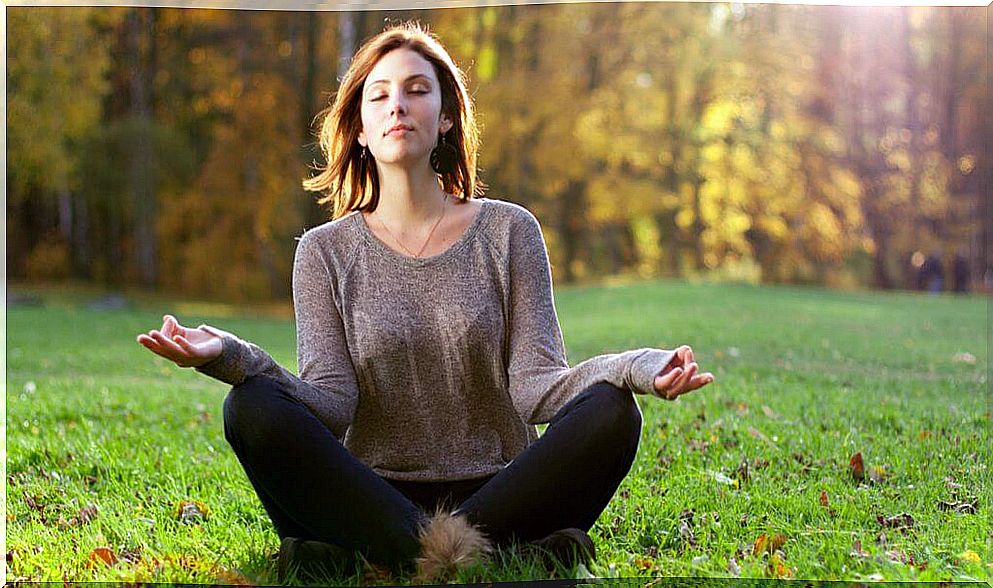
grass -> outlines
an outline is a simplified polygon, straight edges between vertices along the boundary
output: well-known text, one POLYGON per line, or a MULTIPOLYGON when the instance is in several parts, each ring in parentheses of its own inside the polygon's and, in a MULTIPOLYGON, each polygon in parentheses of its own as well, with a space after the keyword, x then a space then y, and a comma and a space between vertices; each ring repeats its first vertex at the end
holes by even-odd
MULTIPOLYGON (((632 471, 592 530, 599 558, 589 571, 596 577, 728 576, 842 580, 989 580, 993 577, 990 406, 987 390, 986 303, 982 298, 660 282, 624 286, 558 289, 557 304, 572 363, 596 354, 644 346, 692 344, 702 368, 716 374, 715 384, 674 402, 638 397, 645 419, 640 450, 632 471), (848 461, 857 452, 863 456, 866 481, 854 482, 848 461), (885 519, 906 514, 902 529, 885 519)), ((159 325, 163 312, 177 312, 184 323, 208 322, 260 344, 285 366, 294 366, 294 327, 289 318, 156 298, 128 310, 87 311, 81 296, 48 293, 49 305, 7 309, 7 579, 39 581, 146 581, 188 583, 275 583, 276 536, 223 435, 220 408, 227 386, 150 354, 133 340, 136 334, 159 325), (185 525, 178 516, 185 501, 198 503, 205 516, 185 525)), ((459 582, 502 581, 550 577, 537 563, 515 552, 504 552, 495 561, 460 575, 459 582)), ((352 585, 376 581, 357 573, 327 580, 352 585)), ((582 570, 557 570, 557 577, 583 576, 582 570)))

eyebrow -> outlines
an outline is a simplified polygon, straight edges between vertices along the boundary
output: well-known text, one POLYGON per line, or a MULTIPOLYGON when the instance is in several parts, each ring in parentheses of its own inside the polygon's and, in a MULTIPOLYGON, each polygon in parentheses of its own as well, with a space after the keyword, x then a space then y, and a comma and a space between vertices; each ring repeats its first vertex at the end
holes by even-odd
MULTIPOLYGON (((418 78, 422 78, 426 81, 430 83, 431 79, 427 74, 420 73, 416 74, 413 74, 407 77, 403 82, 408 82, 414 79, 418 78)), ((384 83, 388 83, 390 81, 386 79, 380 79, 375 81, 367 83, 369 88, 376 84, 384 83)))

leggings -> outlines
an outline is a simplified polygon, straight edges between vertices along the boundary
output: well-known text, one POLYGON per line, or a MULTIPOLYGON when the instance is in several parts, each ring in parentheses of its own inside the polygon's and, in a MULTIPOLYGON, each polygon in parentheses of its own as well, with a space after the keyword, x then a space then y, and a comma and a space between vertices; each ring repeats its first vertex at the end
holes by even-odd
POLYGON ((265 376, 255 376, 232 388, 224 403, 224 432, 280 537, 294 537, 334 544, 347 550, 362 552, 370 561, 399 570, 419 555, 418 528, 439 505, 455 509, 497 545, 539 539, 559 529, 574 527, 588 532, 631 468, 637 451, 642 423, 641 413, 630 391, 602 382, 589 386, 566 404, 550 422, 544 434, 495 475, 477 479, 451 482, 415 482, 386 480, 353 456, 323 423, 279 385, 265 376))

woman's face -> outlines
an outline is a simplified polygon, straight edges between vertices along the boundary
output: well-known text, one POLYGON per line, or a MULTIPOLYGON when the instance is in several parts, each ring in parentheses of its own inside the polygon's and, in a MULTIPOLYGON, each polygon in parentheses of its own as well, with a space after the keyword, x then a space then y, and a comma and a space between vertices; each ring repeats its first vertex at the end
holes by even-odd
POLYGON ((447 132, 453 126, 449 116, 441 114, 441 89, 433 66, 415 50, 400 48, 389 52, 380 59, 367 77, 363 86, 361 108, 362 129, 358 138, 359 143, 368 147, 378 164, 396 164, 411 166, 427 161, 433 147, 437 144, 439 133, 447 132))

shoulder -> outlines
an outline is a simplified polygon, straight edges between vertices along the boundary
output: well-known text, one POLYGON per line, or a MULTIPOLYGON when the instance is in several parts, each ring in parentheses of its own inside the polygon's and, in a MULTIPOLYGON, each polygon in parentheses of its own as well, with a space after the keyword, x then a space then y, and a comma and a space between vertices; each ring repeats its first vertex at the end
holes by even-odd
POLYGON ((335 272, 348 268, 356 258, 355 252, 362 242, 361 234, 358 230, 357 223, 361 221, 356 211, 337 219, 321 224, 306 230, 303 234, 295 238, 297 242, 295 252, 295 264, 299 264, 308 260, 319 261, 327 271, 335 272))
POLYGON ((358 212, 352 212, 342 217, 305 230, 303 234, 296 238, 298 251, 303 249, 314 248, 330 253, 343 248, 349 250, 353 247, 357 237, 356 224, 358 212))
POLYGON ((541 231, 539 222, 533 213, 522 205, 505 200, 486 198, 485 203, 490 207, 490 213, 488 217, 488 232, 500 234, 505 234, 513 240, 528 236, 540 235, 541 231))

